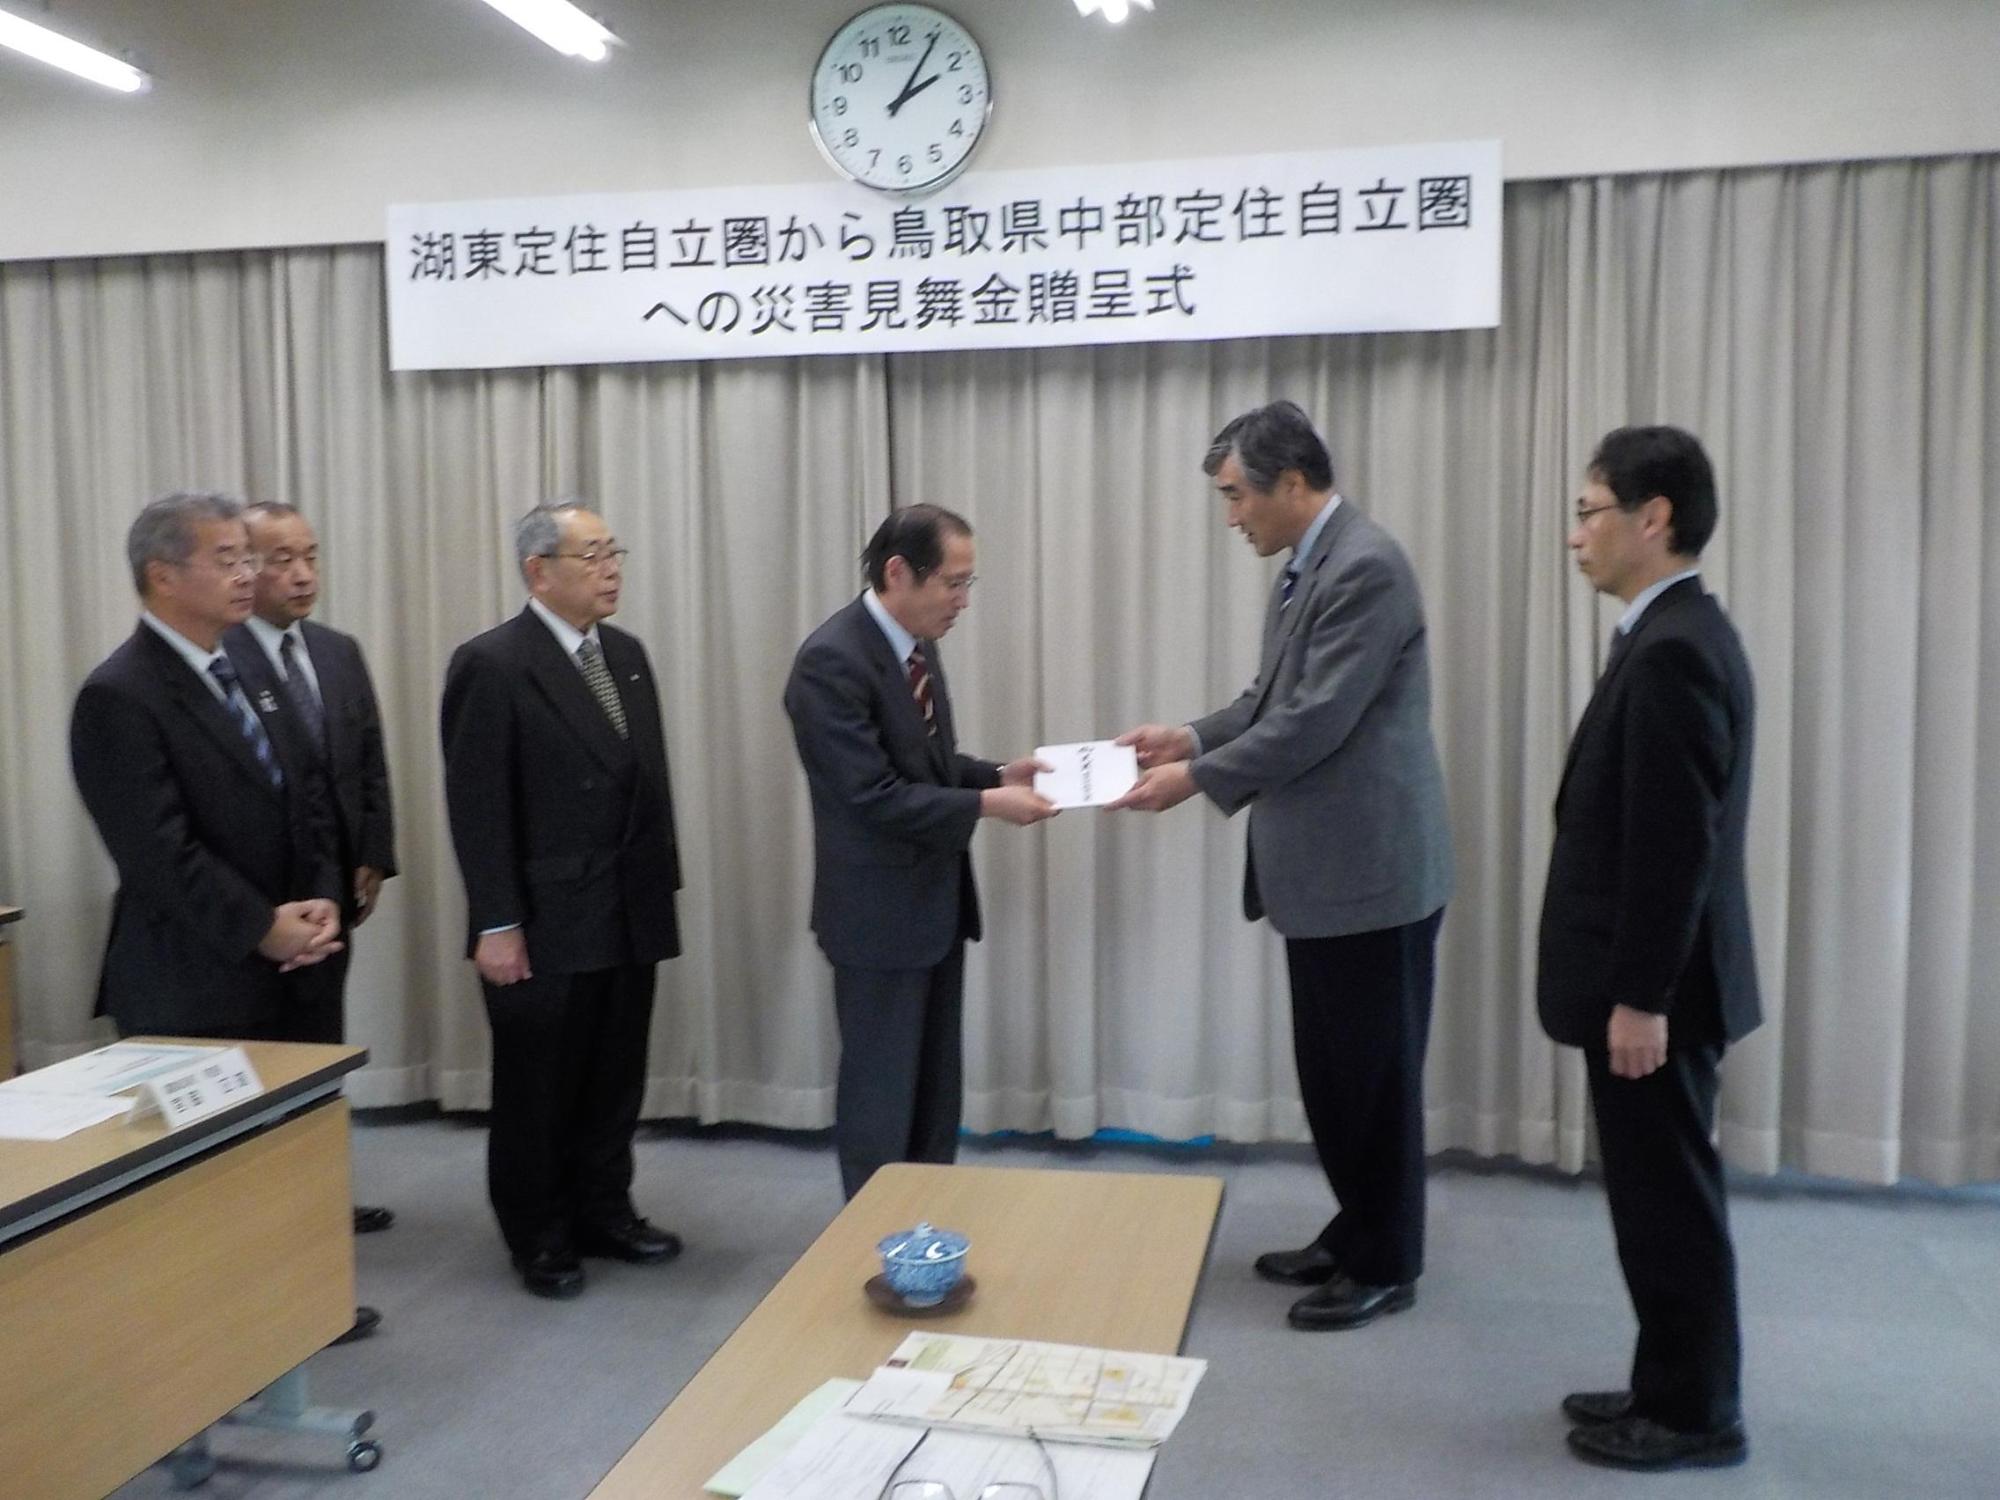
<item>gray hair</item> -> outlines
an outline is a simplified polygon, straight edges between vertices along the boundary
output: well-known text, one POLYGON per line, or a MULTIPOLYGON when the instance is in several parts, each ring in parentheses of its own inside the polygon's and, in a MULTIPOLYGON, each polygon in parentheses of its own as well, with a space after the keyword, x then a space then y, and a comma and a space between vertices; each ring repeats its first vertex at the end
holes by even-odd
POLYGON ((1269 493, 1286 470, 1298 470, 1308 487, 1318 492, 1333 489, 1334 477, 1330 454, 1306 413, 1296 403, 1280 400, 1246 413, 1232 420, 1217 434, 1203 460, 1204 473, 1214 478, 1224 461, 1234 455, 1247 483, 1258 492, 1269 493))
POLYGON ((303 516, 299 508, 287 502, 266 500, 259 500, 246 503, 243 507, 243 515, 246 520, 255 517, 281 520, 303 516))
POLYGON ((524 579, 526 562, 532 557, 553 555, 561 544, 562 519, 569 514, 590 508, 581 499, 565 498, 538 504, 521 518, 515 529, 515 548, 524 579))
POLYGON ((147 505, 129 528, 126 549, 136 591, 143 597, 147 590, 147 566, 155 561, 183 566, 192 559, 196 543, 196 527, 200 522, 211 520, 234 521, 242 518, 243 508, 239 502, 221 494, 181 492, 158 498, 147 505))

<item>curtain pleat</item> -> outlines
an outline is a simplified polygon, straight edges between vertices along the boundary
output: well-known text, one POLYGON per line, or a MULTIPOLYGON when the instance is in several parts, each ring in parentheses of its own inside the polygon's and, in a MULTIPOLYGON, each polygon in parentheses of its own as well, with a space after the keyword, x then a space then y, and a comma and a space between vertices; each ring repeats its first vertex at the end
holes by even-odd
MULTIPOLYGON (((1580 1062, 1542 1039, 1533 1011, 1534 938, 1556 778, 1615 611, 1589 594, 1565 555, 1566 512, 1595 439, 1622 422, 1676 421, 1704 436, 1722 478, 1723 520, 1704 571, 1742 629, 1760 688, 1750 871, 1769 1021, 1726 1064, 1721 1137, 1732 1162, 1871 1181, 2000 1178, 1999 777, 1981 774, 2000 738, 2000 613, 1983 581, 2000 574, 2000 157, 1535 182, 1508 188, 1502 327, 1457 333, 468 373, 388 374, 377 246, 0 266, 0 898, 19 903, 23 1058, 37 1066, 101 1038, 90 1014, 113 877, 68 776, 67 713, 81 678, 133 625, 123 534, 143 501, 175 487, 216 489, 300 505, 322 539, 325 620, 361 638, 385 708, 403 870, 355 946, 348 1029, 372 1050, 355 1101, 484 1107, 488 1051, 443 810, 435 710, 453 646, 521 607, 510 524, 548 495, 587 497, 633 550, 621 623, 647 642, 663 692, 683 853, 686 956, 662 968, 646 1112, 802 1128, 829 1123, 835 1050, 828 969, 809 936, 810 812, 778 697, 796 642, 859 587, 858 550, 888 505, 929 499, 965 513, 977 529, 979 589, 943 652, 968 749, 998 757, 1212 709, 1250 681, 1270 571, 1227 529, 1198 466, 1209 435, 1238 410, 1283 395, 1305 403, 1329 436, 1341 491, 1400 536, 1421 576, 1461 884, 1445 921, 1428 1085, 1430 1145, 1577 1169, 1590 1149, 1580 1062)), ((967 1120, 972 1129, 1302 1139, 1280 943, 1240 917, 1243 829, 1198 802, 1160 819, 1073 813, 1039 829, 985 828, 974 842, 989 934, 967 963, 967 1120)))

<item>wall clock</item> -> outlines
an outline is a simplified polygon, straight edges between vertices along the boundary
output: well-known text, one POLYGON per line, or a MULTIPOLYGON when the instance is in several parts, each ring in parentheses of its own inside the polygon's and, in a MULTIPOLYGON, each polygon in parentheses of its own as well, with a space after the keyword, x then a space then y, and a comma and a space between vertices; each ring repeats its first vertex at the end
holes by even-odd
POLYGON ((817 146, 838 171, 867 187, 898 195, 916 196, 938 190, 964 169, 985 128, 991 110, 991 88, 983 52, 968 30, 950 15, 924 4, 886 3, 861 11, 836 31, 816 62, 810 86, 810 124, 817 146))

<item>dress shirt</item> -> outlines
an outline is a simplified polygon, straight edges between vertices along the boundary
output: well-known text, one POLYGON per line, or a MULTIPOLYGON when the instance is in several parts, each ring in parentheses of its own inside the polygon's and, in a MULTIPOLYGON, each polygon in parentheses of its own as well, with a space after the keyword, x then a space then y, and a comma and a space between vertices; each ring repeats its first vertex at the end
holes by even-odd
POLYGON ((1680 572, 1659 580, 1641 592, 1634 598, 1617 623, 1617 629, 1622 634, 1630 634, 1653 601, 1667 589, 1686 579, 1699 577, 1700 567, 1690 567, 1680 572))
POLYGON ((316 669, 306 645, 301 624, 297 622, 283 629, 273 625, 254 613, 246 623, 250 631, 263 649, 276 675, 282 680, 286 675, 281 656, 282 642, 289 636, 293 643, 294 657, 315 698, 324 703, 324 697, 316 669))
POLYGON ((227 706, 228 694, 209 669, 212 662, 224 656, 222 649, 204 650, 149 611, 142 611, 141 619, 180 655, 218 700, 227 706))
POLYGON ((864 605, 886 636, 899 663, 907 668, 910 655, 917 645, 917 639, 894 619, 876 592, 871 588, 862 594, 864 605))

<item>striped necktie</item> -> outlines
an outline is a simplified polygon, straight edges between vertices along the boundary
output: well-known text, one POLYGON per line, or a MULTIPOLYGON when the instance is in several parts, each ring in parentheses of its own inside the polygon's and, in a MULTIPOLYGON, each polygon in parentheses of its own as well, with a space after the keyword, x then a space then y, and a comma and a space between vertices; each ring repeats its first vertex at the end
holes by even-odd
POLYGON ((1281 574, 1279 606, 1281 611, 1289 606, 1294 594, 1298 576, 1296 569, 1288 564, 1281 574))
POLYGON ((227 706, 273 788, 281 789, 284 784, 284 776, 269 736, 244 694, 236 669, 226 656, 218 655, 208 664, 208 671, 223 688, 227 706))
POLYGON ((916 643, 908 659, 907 673, 910 690, 928 732, 936 734, 935 708, 932 697, 929 671, 921 643, 916 643))
POLYGON ((586 682, 621 740, 629 737, 628 721, 613 679, 597 642, 586 637, 578 648, 577 658, 586 682))

